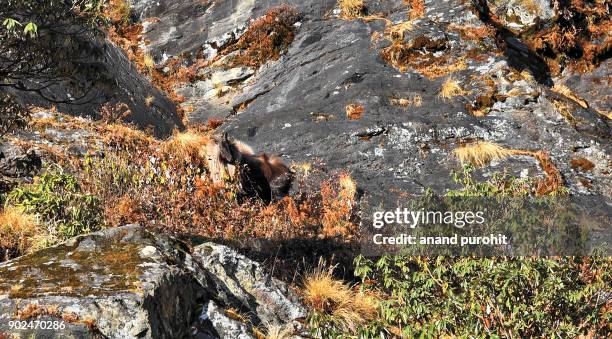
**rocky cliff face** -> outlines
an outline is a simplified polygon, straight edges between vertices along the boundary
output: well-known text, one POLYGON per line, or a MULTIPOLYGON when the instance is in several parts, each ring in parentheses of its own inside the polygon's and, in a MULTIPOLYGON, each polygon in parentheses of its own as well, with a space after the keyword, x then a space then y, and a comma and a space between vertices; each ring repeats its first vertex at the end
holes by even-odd
MULTIPOLYGON (((179 4, 167 1, 131 1, 141 19, 154 18, 145 28, 144 39, 151 42, 146 48, 161 63, 175 55, 216 61, 203 72, 205 78, 180 89, 195 110, 189 118, 192 123, 205 122, 212 117, 224 119, 223 129, 259 149, 281 154, 291 162, 319 162, 332 169, 345 169, 351 172, 375 203, 386 198, 393 203, 389 190, 419 193, 429 188, 442 192, 455 186, 449 173, 461 167, 451 151, 469 140, 485 140, 508 148, 548 152, 571 192, 610 195, 609 159, 610 143, 609 110, 610 60, 601 62, 588 74, 580 74, 568 67, 561 73, 553 72, 544 58, 527 46, 528 34, 565 14, 553 1, 401 1, 365 1, 367 17, 347 19, 335 1, 285 1, 303 14, 295 24, 295 38, 283 56, 258 67, 231 67, 232 54, 214 58, 240 37, 249 25, 249 20, 262 15, 279 2, 233 1, 184 1, 179 4), (571 166, 572 159, 583 158, 594 164, 593 170, 584 171, 571 166), (443 85, 450 79, 460 86, 451 96, 443 94, 443 85), (359 108, 359 118, 346 113, 349 107, 359 108), (568 88, 574 96, 558 90, 568 88)), ((544 177, 545 171, 535 158, 516 156, 493 164, 479 174, 487 177, 497 170, 524 177, 544 177)))
POLYGON ((1 264, 0 271, 0 333, 12 333, 21 338, 37 337, 54 338, 181 338, 185 337, 208 338, 254 338, 256 333, 270 326, 299 326, 298 319, 305 317, 305 310, 287 286, 266 274, 260 265, 226 247, 212 243, 205 243, 190 250, 181 243, 165 236, 153 234, 138 226, 133 225, 103 231, 75 238, 63 244, 1 264), (64 330, 18 329, 9 325, 11 320, 61 321, 66 326, 64 330))

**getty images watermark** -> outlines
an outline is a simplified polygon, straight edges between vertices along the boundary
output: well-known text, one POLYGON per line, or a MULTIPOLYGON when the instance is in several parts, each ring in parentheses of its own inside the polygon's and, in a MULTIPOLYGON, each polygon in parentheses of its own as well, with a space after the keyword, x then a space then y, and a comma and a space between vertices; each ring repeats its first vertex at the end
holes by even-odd
MULTIPOLYGON (((430 225, 442 225, 451 226, 457 229, 462 229, 467 226, 474 225, 484 225, 486 221, 484 211, 437 211, 413 210, 406 208, 398 208, 393 211, 378 211, 373 213, 373 228, 379 230, 387 225, 392 224, 401 228, 414 230, 415 228, 430 225)), ((451 235, 435 236, 428 236, 424 235, 418 236, 414 234, 403 233, 388 235, 381 233, 374 233, 372 236, 372 242, 376 245, 457 245, 463 246, 470 245, 508 245, 508 240, 506 234, 489 234, 485 236, 460 236, 456 233, 451 235)))
POLYGON ((361 234, 362 255, 371 256, 390 254, 474 256, 542 256, 611 254, 612 226, 611 216, 612 204, 609 198, 600 196, 566 196, 562 197, 416 197, 397 202, 393 209, 373 208, 362 221, 361 234))

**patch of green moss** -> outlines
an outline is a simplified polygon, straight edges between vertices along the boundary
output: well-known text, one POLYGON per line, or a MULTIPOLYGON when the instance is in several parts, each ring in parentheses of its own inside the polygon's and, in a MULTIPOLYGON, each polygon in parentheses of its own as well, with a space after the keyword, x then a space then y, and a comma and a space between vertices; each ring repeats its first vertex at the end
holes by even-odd
POLYGON ((110 295, 122 291, 139 293, 140 277, 143 273, 139 265, 148 261, 140 257, 139 252, 144 245, 123 240, 121 232, 112 237, 91 236, 80 239, 73 244, 69 243, 45 249, 34 254, 25 256, 16 261, 11 265, 0 268, 0 294, 8 294, 10 298, 28 298, 59 295, 79 297, 91 295, 96 296, 110 295), (95 246, 87 250, 79 249, 79 245, 92 240, 95 246))

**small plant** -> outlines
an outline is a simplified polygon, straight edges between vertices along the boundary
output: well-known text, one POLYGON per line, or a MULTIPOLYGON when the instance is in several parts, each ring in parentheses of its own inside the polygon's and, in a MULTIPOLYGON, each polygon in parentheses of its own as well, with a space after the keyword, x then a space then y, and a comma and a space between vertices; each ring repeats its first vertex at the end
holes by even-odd
POLYGON ((146 106, 150 108, 151 107, 152 107, 155 101, 155 97, 150 95, 146 97, 145 102, 146 106))
POLYGON ((128 0, 109 0, 108 5, 106 12, 107 17, 114 23, 120 25, 126 26, 129 25, 132 12, 132 9, 128 0))
POLYGON ((150 54, 146 53, 145 53, 143 57, 143 66, 150 74, 155 67, 155 62, 153 58, 150 54))
POLYGON ((120 103, 113 105, 107 103, 101 107, 99 113, 101 117, 102 121, 106 122, 108 124, 112 124, 119 123, 126 119, 130 117, 132 113, 128 105, 124 103, 120 103))
POLYGON ((58 170, 54 170, 37 177, 34 183, 18 187, 12 190, 7 197, 7 204, 21 208, 24 212, 40 216, 41 220, 54 227, 59 237, 66 239, 81 234, 101 229, 103 223, 100 202, 97 197, 82 192, 75 177, 58 170))
POLYGON ((422 98, 419 94, 414 94, 413 96, 406 98, 390 98, 390 102, 392 105, 406 107, 413 106, 418 107, 422 106, 422 98))

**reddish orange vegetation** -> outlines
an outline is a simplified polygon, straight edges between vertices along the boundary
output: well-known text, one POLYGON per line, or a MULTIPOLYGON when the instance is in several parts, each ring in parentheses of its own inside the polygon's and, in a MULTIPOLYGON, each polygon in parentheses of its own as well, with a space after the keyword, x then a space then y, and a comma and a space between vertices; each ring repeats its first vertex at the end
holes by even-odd
POLYGON ((322 236, 341 236, 349 239, 352 235, 356 234, 356 230, 351 218, 353 214, 354 205, 356 190, 356 184, 348 174, 344 173, 340 176, 337 184, 329 182, 324 183, 321 188, 321 194, 323 207, 322 210, 322 226, 323 224, 322 236))
POLYGON ((409 18, 412 20, 420 18, 424 16, 425 14, 425 1, 423 0, 409 0, 410 2, 411 9, 409 13, 409 18))
POLYGON ((211 118, 207 120, 207 127, 209 130, 213 130, 217 128, 222 125, 224 121, 221 119, 215 118, 211 118))
MULTIPOLYGON (((93 155, 84 159, 66 154, 60 163, 65 169, 77 175, 84 191, 101 198, 106 223, 110 226, 117 226, 129 223, 138 223, 173 233, 192 234, 230 239, 244 237, 263 237, 274 239, 308 238, 346 236, 344 242, 356 233, 357 229, 353 223, 354 195, 356 189, 349 176, 344 174, 331 175, 321 183, 321 189, 284 198, 267 206, 256 200, 240 204, 236 200, 237 187, 234 183, 228 182, 220 187, 209 178, 205 154, 202 150, 216 122, 199 127, 165 141, 156 140, 144 133, 121 124, 108 124, 63 116, 61 122, 46 119, 42 121, 34 120, 34 124, 61 129, 79 128, 92 131, 95 139, 91 144, 102 144, 105 150, 103 158, 93 155)), ((298 179, 299 186, 305 184, 298 179)))
POLYGON ((441 56, 434 56, 433 51, 443 49, 443 42, 433 41, 424 36, 415 38, 410 44, 404 42, 398 37, 392 37, 393 41, 391 45, 382 49, 380 54, 383 59, 388 63, 402 71, 406 71, 409 67, 416 70, 430 79, 434 79, 459 71, 467 69, 468 66, 465 60, 465 56, 453 57, 451 53, 446 53, 441 56), (423 49, 428 52, 423 53, 423 49))
POLYGON ((154 64, 152 57, 145 54, 141 47, 143 26, 139 23, 133 24, 123 18, 121 9, 120 11, 112 10, 117 7, 121 8, 123 0, 111 1, 107 8, 106 15, 110 20, 112 24, 108 30, 109 39, 119 47, 125 51, 130 61, 132 61, 141 74, 148 75, 153 85, 167 94, 170 100, 177 104, 177 111, 180 117, 184 117, 186 112, 179 104, 185 102, 185 98, 175 93, 175 88, 180 84, 194 81, 197 76, 197 70, 209 64, 210 62, 199 59, 189 66, 183 65, 182 60, 178 58, 174 58, 168 61, 164 66, 168 68, 169 72, 165 73, 159 70, 154 64))
POLYGON ((238 50, 238 54, 230 63, 234 65, 242 65, 258 67, 270 60, 277 60, 282 52, 286 50, 294 38, 294 28, 293 24, 300 19, 300 15, 295 8, 285 5, 281 5, 271 9, 263 16, 257 19, 250 24, 247 30, 236 43, 225 49, 221 54, 225 55, 238 50))
POLYGON ((346 106, 346 117, 352 120, 360 120, 365 110, 363 106, 362 105, 354 104, 350 104, 346 106))
POLYGON ((547 152, 541 151, 512 150, 512 153, 516 155, 523 155, 530 156, 538 160, 540 166, 546 175, 546 178, 537 180, 535 190, 536 195, 540 196, 558 192, 560 188, 564 187, 564 183, 561 174, 547 152))
POLYGON ((495 31, 491 26, 483 25, 478 27, 468 26, 463 26, 455 24, 450 24, 448 28, 458 31, 461 37, 468 40, 476 41, 480 41, 487 37, 494 37, 495 31))
POLYGON ((585 158, 581 157, 575 157, 570 160, 570 165, 573 169, 578 170, 585 172, 592 170, 595 166, 592 162, 585 158))
POLYGON ((607 2, 602 1, 571 0, 568 4, 562 4, 561 12, 571 13, 571 17, 560 15, 552 24, 525 37, 527 44, 538 53, 544 56, 554 74, 560 72, 564 67, 569 65, 579 71, 586 72, 591 70, 601 62, 610 51, 612 47, 612 38, 610 34, 612 30, 612 22, 607 2))

